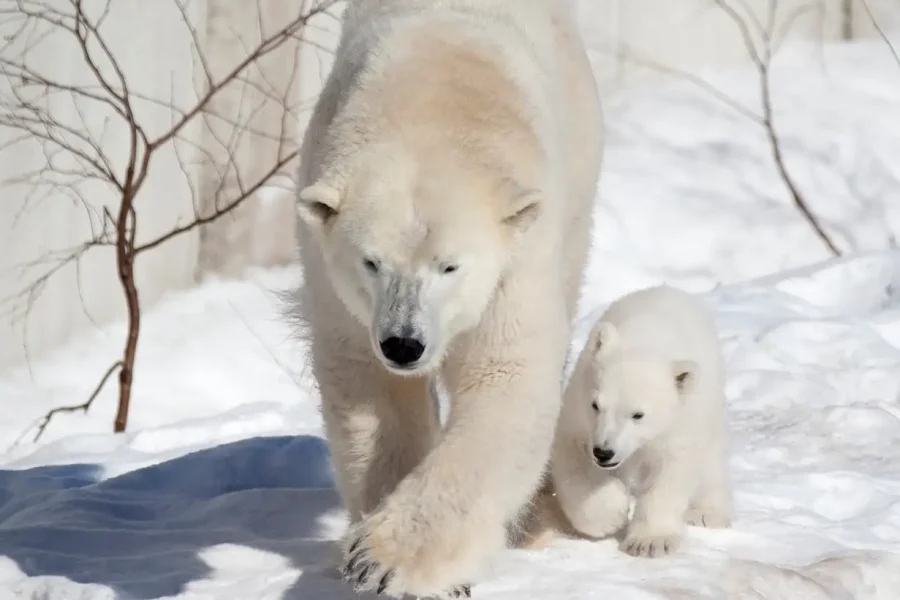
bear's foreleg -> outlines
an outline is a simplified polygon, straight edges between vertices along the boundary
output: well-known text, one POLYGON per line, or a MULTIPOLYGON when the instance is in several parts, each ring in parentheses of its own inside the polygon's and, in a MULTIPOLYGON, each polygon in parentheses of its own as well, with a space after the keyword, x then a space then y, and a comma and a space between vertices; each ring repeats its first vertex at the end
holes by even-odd
POLYGON ((722 444, 711 448, 706 460, 707 464, 704 476, 686 514, 685 521, 691 525, 710 528, 727 528, 731 526, 733 511, 733 495, 730 474, 728 468, 727 448, 722 444))
POLYGON ((585 451, 578 447, 579 441, 567 438, 563 435, 557 439, 551 463, 551 471, 558 499, 564 513, 576 531, 585 536, 595 538, 603 538, 616 533, 627 524, 630 500, 626 487, 615 475, 602 471, 592 463, 585 451))
POLYGON ((626 536, 621 545, 622 550, 634 556, 649 557, 660 557, 675 552, 681 544, 685 527, 685 515, 692 497, 696 489, 697 478, 696 467, 687 456, 671 456, 650 467, 651 473, 636 501, 634 514, 627 530, 626 536))
POLYGON ((381 502, 426 455, 433 446, 439 429, 439 424, 429 392, 427 379, 421 378, 402 378, 389 373, 372 357, 349 358, 333 352, 323 352, 314 354, 314 365, 322 399, 322 413, 336 478, 337 488, 352 525, 374 510, 381 502))
MULTIPOLYGON (((376 590, 398 598, 405 593, 431 598, 452 596, 459 583, 471 580, 482 561, 506 546, 506 523, 515 517, 537 489, 548 459, 561 399, 560 375, 565 354, 567 326, 564 317, 552 324, 536 316, 511 325, 508 320, 493 320, 496 329, 466 344, 465 351, 450 359, 443 373, 453 402, 443 439, 375 512, 360 522, 346 558, 352 565, 350 578, 363 590, 376 590)), ((554 314, 545 303, 541 314, 554 314)))

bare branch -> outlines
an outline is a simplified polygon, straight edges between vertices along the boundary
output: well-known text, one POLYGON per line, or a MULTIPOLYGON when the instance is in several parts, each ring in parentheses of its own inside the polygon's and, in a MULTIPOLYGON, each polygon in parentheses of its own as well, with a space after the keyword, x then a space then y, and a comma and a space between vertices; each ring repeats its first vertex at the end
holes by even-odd
POLYGON ((139 254, 156 247, 170 240, 175 237, 206 224, 213 222, 232 211, 250 198, 286 165, 299 155, 297 151, 290 153, 278 161, 252 186, 223 206, 218 206, 210 215, 199 216, 187 224, 177 227, 149 242, 144 243, 135 248, 135 253, 139 254))
POLYGON ((329 0, 316 6, 307 13, 302 14, 274 34, 265 38, 254 50, 224 77, 214 84, 210 88, 197 104, 194 110, 188 112, 178 121, 174 127, 148 144, 151 149, 158 147, 177 136, 188 123, 209 104, 211 100, 228 82, 238 79, 243 72, 251 65, 278 48, 286 41, 298 34, 310 19, 328 9, 335 1, 329 0))
POLYGON ((185 1, 181 0, 173 0, 176 6, 181 15, 183 22, 188 25, 187 28, 188 32, 191 37, 194 48, 197 49, 197 57, 201 65, 205 78, 205 85, 209 88, 214 87, 214 81, 211 69, 204 53, 201 49, 203 48, 201 41, 196 29, 189 25, 191 20, 187 10, 187 5, 185 1))
MULTIPOLYGON (((783 155, 782 146, 774 121, 771 88, 771 66, 775 51, 776 35, 776 13, 779 0, 769 0, 766 23, 764 28, 754 16, 753 24, 761 28, 759 32, 763 45, 761 50, 754 44, 750 28, 739 12, 730 5, 727 0, 715 0, 717 5, 729 16, 739 29, 748 53, 759 74, 762 111, 762 123, 777 171, 789 194, 794 205, 832 255, 841 256, 841 252, 807 204, 787 166, 783 155)), ((789 25, 795 22, 798 15, 796 11, 788 16, 789 25)), ((743 0, 739 0, 742 6, 749 10, 743 0)), ((786 36, 787 30, 783 29, 786 36)))
POLYGON ((869 5, 867 0, 860 0, 869 18, 878 34, 886 44, 898 66, 900 66, 900 51, 896 48, 883 28, 869 5))
POLYGON ((116 370, 122 368, 123 365, 121 361, 115 361, 108 369, 102 377, 92 393, 87 400, 83 403, 75 405, 58 407, 50 410, 42 418, 38 425, 37 431, 32 441, 36 443, 43 434, 54 416, 61 413, 68 413, 81 411, 86 414, 95 400, 99 395, 106 383, 116 370))
MULTIPOLYGON (((34 440, 38 440, 55 414, 88 410, 109 378, 118 371, 118 401, 114 432, 126 430, 141 323, 141 304, 136 282, 137 256, 233 212, 280 174, 299 154, 293 147, 286 93, 265 78, 260 61, 287 43, 300 43, 309 20, 332 7, 337 0, 323 0, 308 8, 306 4, 290 22, 267 37, 259 30, 260 42, 244 50, 246 55, 221 77, 216 79, 203 50, 203 38, 190 22, 188 0, 173 0, 187 28, 207 84, 197 101, 187 107, 176 107, 173 95, 167 102, 137 92, 129 82, 129 75, 104 36, 112 0, 90 5, 94 12, 88 14, 84 0, 64 0, 62 9, 46 0, 0 0, 0 20, 12 33, 1 41, 0 74, 8 82, 0 102, 0 126, 16 132, 0 151, 14 151, 20 146, 43 153, 42 165, 5 182, 25 188, 23 206, 16 219, 48 195, 68 197, 84 208, 90 230, 90 238, 70 250, 50 253, 16 268, 30 271, 31 281, 14 295, 0 302, 23 300, 25 321, 34 303, 53 276, 74 265, 79 295, 81 260, 87 252, 101 245, 115 249, 116 274, 125 298, 127 333, 121 357, 109 368, 86 403, 52 409, 41 420, 34 440), (148 241, 138 242, 139 204, 151 166, 159 151, 170 142, 193 198, 197 191, 180 147, 188 147, 210 167, 218 182, 212 188, 213 209, 206 215, 195 202, 193 219, 148 241), (54 33, 77 46, 76 52, 91 81, 83 85, 55 79, 34 68, 29 59, 32 50, 54 33), (244 134, 275 142, 276 154, 260 173, 244 174, 238 152, 244 134), (241 85, 241 95, 250 90, 264 99, 247 112, 241 102, 240 118, 216 114, 213 104, 218 94, 234 85, 241 85), (166 131, 150 139, 134 108, 140 102, 171 110, 172 122, 166 131), (255 125, 258 113, 273 99, 280 103, 281 118, 274 133, 255 125), (123 127, 128 137, 125 157, 113 155, 103 142, 110 126, 123 127), (97 200, 84 198, 84 183, 101 183, 117 202, 100 208, 97 200), (198 144, 185 130, 195 117, 202 118, 211 135, 198 144), (74 119, 64 121, 57 111, 61 102, 70 102, 74 119), (88 125, 98 109, 105 115, 99 134, 88 125), (218 162, 211 146, 218 144, 227 158, 218 162), (41 270, 36 279, 30 270, 41 270)), ((295 86, 295 69, 285 82, 289 91, 295 86)))
POLYGON ((607 52, 614 52, 618 58, 639 66, 651 69, 665 75, 671 76, 689 83, 714 97, 722 103, 748 119, 761 125, 762 117, 749 108, 743 105, 697 75, 657 62, 645 56, 641 56, 632 49, 623 44, 615 51, 607 45, 599 44, 600 48, 605 48, 607 52))
MULTIPOLYGON (((734 7, 729 4, 727 0, 715 0, 716 5, 720 7, 738 28, 746 49, 753 63, 758 67, 764 62, 758 51, 751 30, 747 22, 734 7)), ((760 34, 764 31, 760 22, 754 18, 754 21, 760 34)), ((746 9, 752 16, 753 14, 752 9, 746 9)))
POLYGON ((781 143, 774 125, 770 88, 770 77, 767 69, 762 76, 762 88, 764 120, 764 126, 770 145, 774 161, 779 174, 787 188, 794 204, 814 230, 816 234, 834 256, 841 256, 842 253, 828 235, 819 221, 809 208, 786 166, 781 148, 781 143))
MULTIPOLYGON (((91 23, 83 8, 83 0, 69 0, 75 8, 75 25, 72 32, 78 40, 85 63, 93 73, 96 80, 111 97, 121 105, 129 121, 134 121, 134 116, 129 97, 127 81, 121 67, 107 45, 104 39, 100 34, 95 24, 91 23), (89 36, 93 37, 102 50, 105 57, 111 64, 121 88, 121 92, 117 92, 110 83, 106 80, 89 48, 90 41, 89 36)), ((107 4, 104 8, 104 15, 108 10, 110 0, 106 0, 107 4)))
POLYGON ((808 14, 817 12, 824 17, 825 8, 820 0, 816 0, 802 5, 795 8, 787 14, 780 27, 774 30, 771 39, 773 54, 779 49, 781 45, 795 25, 797 21, 808 14))

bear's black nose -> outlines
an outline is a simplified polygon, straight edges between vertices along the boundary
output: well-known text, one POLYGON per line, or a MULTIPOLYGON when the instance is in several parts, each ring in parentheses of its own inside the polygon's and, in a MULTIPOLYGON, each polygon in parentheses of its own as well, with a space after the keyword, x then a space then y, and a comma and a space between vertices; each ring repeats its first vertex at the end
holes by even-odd
POLYGON ((602 466, 607 466, 611 462, 615 455, 615 452, 601 447, 594 447, 593 451, 593 455, 598 464, 602 466))
POLYGON ((380 349, 385 358, 399 366, 408 366, 414 363, 420 359, 424 353, 425 349, 424 344, 415 338, 403 337, 390 337, 380 342, 380 349))

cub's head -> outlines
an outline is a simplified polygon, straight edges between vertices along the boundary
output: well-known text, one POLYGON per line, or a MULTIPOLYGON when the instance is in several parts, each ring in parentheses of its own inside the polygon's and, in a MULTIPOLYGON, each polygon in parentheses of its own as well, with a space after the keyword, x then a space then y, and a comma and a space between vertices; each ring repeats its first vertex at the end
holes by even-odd
POLYGON ((478 325, 522 237, 538 216, 540 207, 536 194, 492 173, 462 167, 452 161, 400 160, 396 153, 386 152, 356 168, 349 177, 323 177, 299 193, 298 212, 309 236, 319 245, 331 284, 348 311, 368 329, 373 351, 388 369, 398 374, 422 374, 437 367, 456 336, 478 325))
POLYGON ((586 449, 598 466, 605 469, 614 469, 643 447, 656 439, 670 427, 695 382, 697 365, 692 361, 670 360, 621 345, 617 329, 610 322, 601 322, 594 328, 582 355, 586 363, 584 373, 589 380, 584 385, 582 413, 591 426, 591 435, 586 449))

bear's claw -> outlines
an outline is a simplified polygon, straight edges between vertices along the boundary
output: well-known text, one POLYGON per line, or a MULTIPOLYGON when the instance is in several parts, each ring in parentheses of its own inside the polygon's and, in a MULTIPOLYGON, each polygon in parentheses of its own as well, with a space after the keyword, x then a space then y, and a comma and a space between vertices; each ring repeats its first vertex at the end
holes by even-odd
MULTIPOLYGON (((384 570, 381 565, 369 557, 367 549, 363 545, 366 536, 360 536, 352 544, 347 552, 348 559, 342 569, 342 576, 345 582, 350 583, 358 593, 371 588, 372 580, 380 575, 375 591, 376 595, 381 596, 385 595, 395 575, 395 571, 391 569, 384 570)), ((471 584, 456 585, 445 593, 434 596, 432 600, 441 600, 455 598, 471 598, 471 584)))
MULTIPOLYGON (((382 570, 379 564, 369 558, 367 549, 362 547, 363 537, 359 537, 352 544, 347 554, 348 559, 342 570, 344 580, 354 585, 357 590, 365 588, 369 582, 369 577, 382 570)), ((376 593, 380 595, 384 593, 393 577, 393 571, 389 570, 381 574, 376 593)))
POLYGON ((379 582, 378 586, 376 590, 376 595, 383 595, 385 592, 390 582, 393 577, 393 571, 389 571, 384 574, 379 582))
POLYGON ((471 598, 471 584, 465 584, 463 585, 454 587, 451 591, 450 596, 453 598, 471 598))
POLYGON ((640 536, 630 535, 624 540, 620 546, 623 551, 633 556, 638 557, 656 558, 667 556, 675 552, 679 547, 681 543, 681 536, 675 534, 649 535, 640 536))
POLYGON ((729 514, 720 510, 705 509, 707 510, 692 508, 685 514, 685 520, 689 525, 710 528, 729 528, 731 524, 731 519, 729 514))

